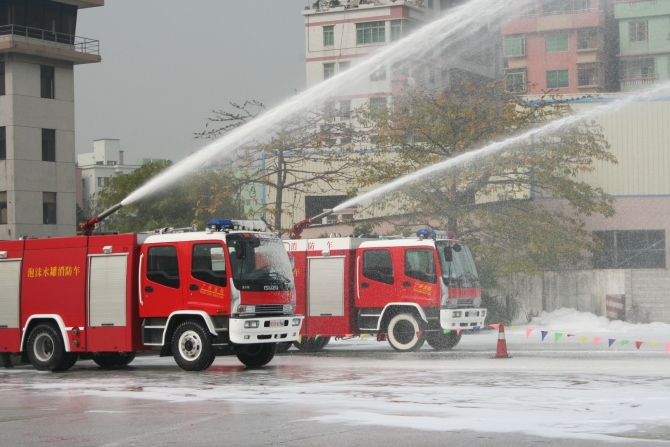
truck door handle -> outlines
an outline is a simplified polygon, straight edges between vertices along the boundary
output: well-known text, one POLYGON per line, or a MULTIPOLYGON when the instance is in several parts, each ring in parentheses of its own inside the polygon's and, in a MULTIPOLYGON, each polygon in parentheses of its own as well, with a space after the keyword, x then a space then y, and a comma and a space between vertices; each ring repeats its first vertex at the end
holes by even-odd
POLYGON ((363 282, 362 284, 361 282, 361 287, 364 288, 368 288, 370 286, 369 283, 365 282, 363 282))
POLYGON ((152 286, 147 286, 144 288, 145 292, 153 292, 153 290, 154 290, 152 286))
POLYGON ((403 282, 403 286, 406 287, 411 287, 412 285, 412 283, 408 281, 404 281, 406 282, 403 282))
POLYGON ((194 284, 191 284, 189 287, 190 290, 193 291, 197 291, 199 289, 198 285, 194 284))

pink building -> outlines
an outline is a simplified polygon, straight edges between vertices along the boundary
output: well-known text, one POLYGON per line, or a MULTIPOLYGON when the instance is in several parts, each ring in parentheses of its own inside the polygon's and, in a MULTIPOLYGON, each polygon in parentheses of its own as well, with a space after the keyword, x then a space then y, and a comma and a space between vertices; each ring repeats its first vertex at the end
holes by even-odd
POLYGON ((612 0, 530 0, 519 6, 514 17, 502 24, 503 46, 505 61, 505 72, 509 91, 538 94, 548 91, 561 94, 609 92, 617 90, 616 56, 617 40, 612 0))

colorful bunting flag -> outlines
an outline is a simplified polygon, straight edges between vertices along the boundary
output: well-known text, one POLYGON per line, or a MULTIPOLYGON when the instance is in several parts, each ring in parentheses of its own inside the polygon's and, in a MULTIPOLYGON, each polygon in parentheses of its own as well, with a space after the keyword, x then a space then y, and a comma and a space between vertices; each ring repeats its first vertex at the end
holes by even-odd
POLYGON ((580 344, 584 344, 588 339, 590 337, 586 336, 581 336, 580 339, 580 344))
POLYGON ((452 331, 449 329, 444 329, 443 332, 445 334, 449 333, 452 331))
POLYGON ((316 339, 320 338, 320 336, 321 335, 317 334, 314 339, 314 340, 318 340, 316 339))
POLYGON ((609 339, 609 346, 607 347, 611 347, 612 345, 616 340, 617 339, 609 339))
POLYGON ((419 338, 422 336, 423 332, 421 331, 416 331, 416 335, 418 339, 419 338))
POLYGON ((636 348, 636 349, 640 349, 640 348, 643 343, 642 341, 637 341, 635 342, 636 348))
POLYGON ((627 345, 629 342, 629 340, 622 340, 621 343, 621 345, 627 345))
POLYGON ((597 337, 594 337, 594 346, 596 346, 599 342, 600 340, 601 342, 601 338, 597 337))
POLYGON ((528 338, 530 334, 535 330, 531 328, 527 328, 526 331, 526 337, 528 338))
POLYGON ((489 326, 495 329, 498 329, 500 325, 500 323, 496 324, 489 324, 489 326))
POLYGON ((519 326, 510 326, 510 329, 515 329, 519 326))
POLYGON ((555 334, 555 342, 556 342, 561 338, 563 334, 558 332, 556 333, 555 334))
POLYGON ((572 334, 567 334, 567 337, 573 337, 576 335, 572 334))
POLYGON ((361 334, 361 339, 366 339, 364 338, 368 335, 366 334, 361 334))
POLYGON ((542 336, 542 340, 543 342, 545 338, 548 333, 548 331, 541 331, 542 336))
POLYGON ((667 354, 670 350, 670 343, 666 343, 665 346, 665 353, 667 354))
POLYGON ((460 335, 461 329, 459 328, 457 328, 456 331, 458 335, 460 335))
POLYGON ((297 340, 298 343, 301 343, 302 337, 301 335, 298 335, 297 340))
POLYGON ((654 347, 658 345, 658 342, 651 342, 650 345, 652 347, 654 347))
POLYGON ((473 327, 472 331, 473 333, 479 331, 480 329, 480 327, 478 326, 474 326, 476 327, 473 327))

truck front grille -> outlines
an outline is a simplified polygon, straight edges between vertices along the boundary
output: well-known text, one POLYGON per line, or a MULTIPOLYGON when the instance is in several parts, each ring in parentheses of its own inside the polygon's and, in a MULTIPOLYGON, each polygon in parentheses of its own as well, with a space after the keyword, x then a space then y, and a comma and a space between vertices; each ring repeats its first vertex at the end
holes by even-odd
POLYGON ((268 304, 264 305, 257 305, 255 306, 256 312, 254 313, 259 314, 282 314, 283 312, 283 305, 281 304, 268 304))

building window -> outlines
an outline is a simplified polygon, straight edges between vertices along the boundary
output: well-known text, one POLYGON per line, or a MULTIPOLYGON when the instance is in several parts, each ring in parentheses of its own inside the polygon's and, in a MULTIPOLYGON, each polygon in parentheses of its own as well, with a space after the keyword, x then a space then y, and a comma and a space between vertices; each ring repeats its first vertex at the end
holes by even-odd
POLYGON ((334 25, 330 25, 332 26, 324 26, 323 29, 323 45, 326 46, 333 46, 334 44, 334 25))
POLYGON ((374 98, 370 98, 370 112, 373 113, 379 113, 386 110, 387 104, 387 98, 385 97, 372 97, 374 98))
POLYGON ((56 146, 55 129, 42 129, 42 161, 56 162, 56 146))
POLYGON ((444 10, 443 11, 447 9, 451 6, 450 1, 451 0, 440 0, 440 10, 444 10))
POLYGON ((648 40, 648 21, 630 21, 629 24, 629 42, 639 42, 648 40))
POLYGON ((427 8, 429 9, 433 9, 434 7, 433 0, 428 0, 427 3, 427 8))
POLYGON ((385 34, 385 21, 378 21, 376 22, 357 23, 356 26, 357 37, 356 44, 383 43, 386 41, 385 34))
POLYGON ((573 0, 573 13, 578 13, 589 12, 591 9, 590 0, 573 0))
POLYGON ((43 224, 55 225, 57 222, 56 215, 57 207, 56 196, 56 192, 43 192, 43 224))
POLYGON ((526 69, 516 69, 514 70, 509 70, 505 72, 506 80, 506 90, 509 92, 525 92, 527 88, 526 77, 526 69))
POLYGON ((325 222, 329 225, 337 224, 338 220, 338 216, 334 214, 331 214, 327 216, 327 222, 325 222))
POLYGON ((529 18, 536 17, 537 13, 536 4, 534 3, 528 3, 521 6, 520 15, 521 18, 529 18))
POLYGON ((339 108, 340 118, 343 119, 349 119, 351 116, 351 101, 349 100, 341 100, 339 103, 339 108))
POLYGON ((587 63, 585 64, 578 64, 578 86, 586 86, 599 85, 599 69, 597 63, 587 63))
POLYGON ((41 97, 44 98, 54 99, 54 93, 55 89, 54 80, 54 67, 50 66, 45 66, 40 66, 41 76, 41 97))
POLYGON ((525 55, 526 46, 525 35, 511 35, 509 36, 505 36, 504 41, 504 56, 512 56, 525 55))
POLYGON ((655 62, 654 58, 638 58, 634 59, 623 59, 621 65, 621 73, 620 75, 622 80, 645 79, 653 79, 658 78, 655 69, 655 62))
POLYGON ((597 35, 597 29, 593 28, 585 28, 581 29, 578 29, 577 36, 577 49, 589 49, 598 48, 597 35))
POLYGON ((550 34, 545 37, 545 45, 546 53, 560 52, 564 52, 568 51, 568 44, 569 40, 568 38, 568 34, 550 34))
POLYGON ((324 105, 324 117, 327 118, 333 118, 336 116, 335 101, 326 101, 324 105))
POLYGON ((323 65, 324 69, 324 79, 328 79, 334 76, 335 72, 335 64, 333 63, 328 63, 323 65))
POLYGON ((349 61, 345 61, 347 62, 339 62, 339 72, 341 72, 345 71, 349 69, 351 65, 351 62, 349 61))
POLYGON ((547 71, 547 88, 553 88, 551 89, 561 88, 565 88, 569 87, 569 77, 568 70, 557 70, 553 71, 547 71))
POLYGON ((7 224, 8 222, 7 193, 7 191, 0 191, 0 224, 7 224))
POLYGON ((0 62, 0 95, 5 95, 6 93, 5 80, 5 64, 4 62, 0 62))
POLYGON ((6 143, 6 127, 2 126, 4 127, 0 127, 0 160, 4 160, 7 158, 6 143))
POLYGON ((363 276, 368 279, 388 284, 394 284, 393 269, 391 254, 389 250, 368 250, 363 252, 363 276))
POLYGON ((392 20, 391 23, 391 41, 401 40, 402 36, 402 20, 392 20))
POLYGON ((590 0, 542 0, 542 15, 549 15, 570 14, 588 12, 591 10, 590 0))
POLYGON ((386 79, 386 67, 378 67, 380 68, 374 70, 371 74, 370 77, 370 81, 381 81, 386 79))
POLYGON ((630 231, 597 231, 593 234, 603 242, 603 250, 594 257, 594 268, 607 269, 644 268, 666 268, 665 239, 665 230, 632 230, 630 231))

